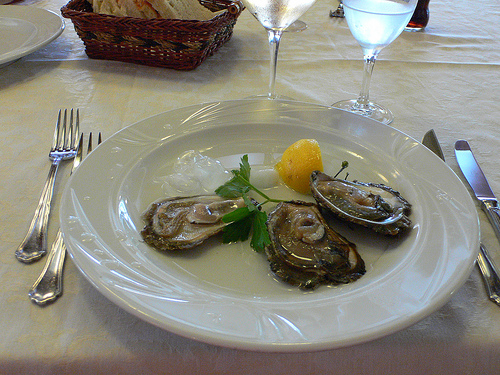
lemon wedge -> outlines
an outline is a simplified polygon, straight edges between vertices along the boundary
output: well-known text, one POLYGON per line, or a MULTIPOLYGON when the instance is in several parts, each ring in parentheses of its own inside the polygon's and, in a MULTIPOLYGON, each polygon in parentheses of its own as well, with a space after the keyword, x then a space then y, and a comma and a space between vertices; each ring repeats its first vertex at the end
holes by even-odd
POLYGON ((281 159, 275 167, 280 177, 288 187, 298 192, 305 194, 310 192, 309 182, 311 173, 315 170, 323 171, 323 166, 321 152, 318 142, 313 139, 302 139, 289 146, 285 151, 281 159))

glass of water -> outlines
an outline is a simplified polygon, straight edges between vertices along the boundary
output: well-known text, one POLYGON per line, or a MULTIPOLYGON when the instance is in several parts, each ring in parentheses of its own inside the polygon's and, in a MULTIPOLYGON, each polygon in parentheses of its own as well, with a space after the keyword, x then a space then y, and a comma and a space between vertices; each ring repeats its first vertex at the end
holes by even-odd
POLYGON ((391 123, 394 117, 390 110, 369 100, 369 89, 372 73, 376 59, 382 49, 394 41, 402 32, 412 16, 418 0, 342 0, 345 15, 350 31, 361 47, 364 55, 364 72, 361 91, 357 99, 345 100, 332 104, 333 107, 351 111, 387 124, 391 123))

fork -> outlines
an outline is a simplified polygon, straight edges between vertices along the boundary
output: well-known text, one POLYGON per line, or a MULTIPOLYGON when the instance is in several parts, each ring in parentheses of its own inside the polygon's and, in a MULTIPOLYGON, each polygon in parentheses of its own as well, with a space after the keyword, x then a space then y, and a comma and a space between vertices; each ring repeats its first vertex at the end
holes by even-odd
MULTIPOLYGON (((44 268, 36 281, 30 290, 28 294, 31 300, 38 305, 43 305, 56 299, 62 294, 62 279, 66 248, 64 244, 61 231, 59 229, 54 242, 48 255, 44 268)), ((71 175, 80 163, 83 157, 82 153, 83 137, 82 133, 79 143, 78 152, 74 160, 72 169, 70 173, 71 175)), ((87 155, 92 151, 92 133, 90 133, 88 142, 87 155)), ((99 145, 102 141, 101 132, 99 133, 98 140, 99 145)))
POLYGON ((71 109, 69 124, 69 129, 67 123, 67 110, 64 110, 64 114, 63 119, 61 109, 59 112, 51 149, 49 153, 49 158, 53 161, 37 207, 25 238, 16 250, 15 255, 18 260, 25 263, 30 263, 39 259, 47 252, 47 230, 48 220, 50 212, 55 180, 58 168, 62 160, 67 160, 75 157, 77 152, 77 142, 79 130, 79 112, 77 108, 76 113, 76 117, 75 122, 73 109, 71 109))

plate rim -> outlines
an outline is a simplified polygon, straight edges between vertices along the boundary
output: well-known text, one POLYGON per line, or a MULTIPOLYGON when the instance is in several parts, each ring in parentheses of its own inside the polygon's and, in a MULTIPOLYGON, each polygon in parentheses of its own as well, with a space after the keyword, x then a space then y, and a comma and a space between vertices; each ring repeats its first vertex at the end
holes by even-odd
POLYGON ((21 19, 29 22, 33 24, 32 19, 33 16, 41 15, 48 16, 52 22, 53 33, 35 44, 22 47, 17 47, 10 51, 0 55, 0 65, 5 65, 30 54, 46 46, 61 35, 65 28, 65 22, 58 14, 50 10, 40 8, 28 5, 0 5, 0 17, 4 18, 21 19), (25 12, 20 12, 22 8, 25 12))

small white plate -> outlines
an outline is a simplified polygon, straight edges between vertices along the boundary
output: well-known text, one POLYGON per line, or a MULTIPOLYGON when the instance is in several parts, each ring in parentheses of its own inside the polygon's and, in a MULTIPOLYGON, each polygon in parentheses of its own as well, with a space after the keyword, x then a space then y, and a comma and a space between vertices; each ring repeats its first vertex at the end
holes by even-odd
POLYGON ((5 65, 31 53, 45 46, 58 37, 64 29, 64 23, 61 17, 50 11, 30 6, 12 5, 0 5, 0 39, 2 42, 0 45, 0 66, 5 65))
MULTIPOLYGON (((61 226, 69 252, 77 266, 96 288, 110 300, 141 319, 181 335, 214 344, 251 350, 288 351, 328 349, 367 341, 389 334, 413 324, 442 306, 469 276, 479 249, 479 226, 476 208, 466 188, 448 166, 418 142, 395 129, 356 115, 320 105, 287 101, 255 99, 203 104, 163 113, 130 126, 115 134, 94 150, 71 177, 62 197, 61 226), (177 157, 185 151, 193 149, 223 161, 229 169, 236 167, 242 154, 248 154, 251 165, 266 164, 300 138, 314 138, 320 142, 326 173, 335 173, 343 160, 349 161, 349 179, 387 184, 400 191, 413 205, 411 231, 398 238, 387 238, 366 230, 343 224, 336 225, 336 229, 356 245, 366 264, 367 274, 351 284, 336 286, 321 286, 313 291, 305 292, 274 279, 265 255, 254 252, 247 242, 222 246, 217 238, 201 247, 182 253, 160 253, 143 243, 139 232, 143 226, 140 215, 150 203, 163 196, 162 185, 158 178, 170 174, 177 157)), ((281 186, 268 191, 269 195, 284 199, 312 199, 281 186)))

